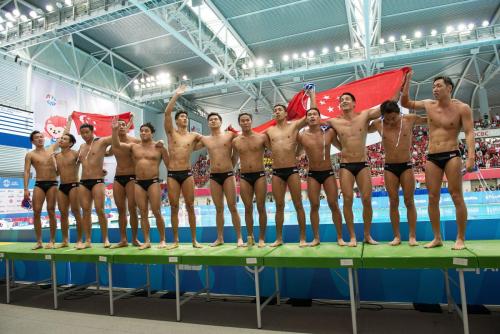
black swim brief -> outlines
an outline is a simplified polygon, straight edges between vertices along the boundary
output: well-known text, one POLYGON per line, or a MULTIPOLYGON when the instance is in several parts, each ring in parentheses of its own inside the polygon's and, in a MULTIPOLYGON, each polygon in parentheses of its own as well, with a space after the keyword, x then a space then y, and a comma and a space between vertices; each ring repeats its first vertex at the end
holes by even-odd
POLYGON ((454 158, 457 157, 461 158, 461 154, 459 150, 455 150, 455 151, 442 152, 438 153, 427 154, 427 160, 430 161, 443 170, 448 162, 449 161, 454 158))
POLYGON ((392 173, 399 178, 400 178, 403 173, 404 172, 409 169, 413 169, 411 168, 413 167, 411 162, 405 162, 403 163, 386 163, 384 166, 384 170, 388 171, 392 173))
POLYGON ((138 184, 141 188, 147 192, 149 187, 153 184, 155 183, 159 183, 160 182, 159 178, 152 178, 154 179, 136 180, 135 179, 136 184, 138 184))
POLYGON ((79 183, 77 182, 72 182, 74 183, 70 183, 60 184, 59 186, 59 190, 65 194, 67 196, 69 196, 71 189, 79 187, 79 183))
POLYGON ((331 169, 327 170, 321 171, 315 171, 309 170, 308 175, 308 177, 310 177, 316 180, 319 184, 323 184, 326 180, 328 178, 331 176, 335 176, 334 171, 331 169))
POLYGON ((98 184, 103 183, 104 183, 104 181, 101 177, 100 179, 90 179, 80 180, 80 184, 87 188, 90 191, 92 191, 93 187, 98 184))
POLYGON ((216 182, 220 185, 223 186, 224 183, 226 179, 234 175, 234 172, 232 171, 228 171, 230 172, 218 173, 210 173, 210 179, 214 180, 216 182))
POLYGON ((260 172, 241 173, 240 176, 241 179, 247 181, 253 188, 256 182, 256 181, 262 177, 265 177, 265 172, 263 171, 258 171, 260 172))
POLYGON ((273 176, 277 176, 286 182, 290 176, 294 174, 299 172, 297 167, 289 167, 285 168, 279 168, 273 169, 273 173, 272 171, 273 176))
POLYGON ((353 174, 354 178, 355 176, 356 178, 360 171, 369 166, 368 162, 354 162, 350 163, 340 163, 340 167, 342 170, 342 168, 346 169, 353 174))
POLYGON ((126 187, 127 183, 136 179, 136 176, 134 175, 116 175, 114 178, 115 181, 119 183, 122 187, 126 187))
POLYGON ((51 187, 59 185, 57 181, 36 181, 34 186, 39 188, 43 190, 45 194, 51 187))
POLYGON ((176 181, 182 186, 182 185, 185 180, 193 175, 191 170, 182 170, 180 171, 168 171, 168 172, 167 176, 175 180, 176 181))

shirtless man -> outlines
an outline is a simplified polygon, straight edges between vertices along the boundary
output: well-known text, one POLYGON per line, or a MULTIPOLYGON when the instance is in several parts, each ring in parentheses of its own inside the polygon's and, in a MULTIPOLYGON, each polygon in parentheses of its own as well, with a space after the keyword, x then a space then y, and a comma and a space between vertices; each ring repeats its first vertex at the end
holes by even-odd
POLYGON ((267 191, 267 185, 263 160, 265 147, 268 146, 268 137, 264 134, 256 133, 252 131, 252 115, 247 113, 243 113, 238 116, 238 122, 242 130, 242 134, 238 135, 232 142, 233 148, 238 153, 240 160, 240 194, 245 207, 245 220, 247 231, 247 246, 254 246, 253 221, 253 200, 255 194, 256 203, 259 216, 259 236, 258 247, 265 247, 265 234, 267 223, 267 215, 265 205, 265 199, 267 191))
POLYGON ((58 207, 60 212, 61 228, 63 240, 60 247, 67 247, 69 235, 69 210, 70 206, 73 215, 76 221, 77 233, 76 249, 82 249, 90 244, 83 244, 82 239, 82 232, 85 231, 87 243, 90 243, 90 230, 86 227, 82 226, 82 219, 80 210, 79 195, 79 171, 78 152, 71 149, 76 142, 75 138, 72 134, 66 133, 59 138, 59 145, 61 152, 55 154, 57 169, 61 182, 57 196, 58 207))
POLYGON ((182 95, 186 90, 186 85, 181 85, 174 93, 166 108, 165 113, 164 125, 168 140, 169 159, 167 183, 168 191, 168 196, 171 212, 171 221, 172 225, 174 242, 173 246, 176 247, 179 242, 178 232, 179 218, 179 201, 181 192, 184 199, 191 233, 192 247, 199 248, 203 247, 196 241, 196 218, 194 210, 194 180, 191 169, 191 154, 195 146, 201 140, 201 135, 195 132, 188 132, 188 116, 187 112, 182 110, 177 112, 174 117, 178 129, 174 129, 171 115, 178 97, 182 95))
MULTIPOLYGON (((342 218, 338 204, 338 194, 336 178, 331 165, 330 154, 330 148, 332 144, 340 150, 341 148, 335 130, 331 128, 326 129, 320 128, 321 117, 315 102, 315 94, 312 90, 310 94, 311 103, 311 107, 306 113, 308 128, 298 134, 298 141, 305 151, 309 162, 309 168, 307 182, 308 197, 311 205, 310 212, 310 219, 314 237, 313 241, 308 245, 312 246, 316 246, 320 244, 319 229, 319 216, 320 196, 321 186, 323 186, 332 215, 332 221, 334 222, 337 234, 337 243, 341 246, 345 245, 342 236, 342 218)), ((349 232, 354 233, 354 231, 349 232)))
POLYGON ((112 123, 113 134, 112 135, 112 144, 113 150, 117 149, 124 150, 129 149, 135 164, 136 185, 135 186, 135 199, 141 214, 141 227, 143 231, 144 239, 144 243, 138 248, 141 250, 151 248, 150 236, 149 211, 149 204, 155 218, 160 240, 158 248, 167 248, 165 237, 165 225, 164 220, 161 214, 161 193, 159 175, 159 166, 162 159, 167 167, 168 163, 168 151, 163 147, 159 147, 153 140, 153 135, 156 129, 149 123, 142 124, 140 128, 141 143, 126 143, 120 142, 118 132, 119 124, 116 118, 112 123))
POLYGON ((411 152, 413 133, 413 126, 426 124, 427 119, 414 114, 410 114, 404 115, 400 113, 400 109, 396 102, 388 100, 382 103, 380 107, 382 116, 380 120, 376 120, 369 126, 369 132, 373 132, 378 131, 382 138, 382 142, 384 149, 385 158, 384 171, 384 184, 389 196, 390 204, 390 215, 394 238, 389 244, 395 246, 401 244, 399 205, 399 189, 401 185, 403 191, 404 201, 407 211, 407 217, 409 228, 409 246, 415 246, 419 245, 416 239, 416 227, 417 215, 414 201, 415 179, 411 161, 411 152))
POLYGON ((46 209, 49 217, 50 231, 50 242, 44 247, 50 249, 55 247, 55 236, 57 227, 57 223, 55 213, 55 207, 58 183, 57 178, 56 167, 53 155, 58 144, 57 143, 47 148, 44 147, 45 139, 44 135, 38 131, 33 131, 30 135, 30 139, 35 148, 27 153, 25 157, 24 174, 24 199, 29 201, 30 195, 28 187, 31 166, 35 167, 36 175, 36 180, 33 192, 33 217, 36 239, 36 243, 32 250, 43 248, 42 238, 41 213, 43 204, 46 200, 46 209))
POLYGON ((364 242, 371 244, 378 244, 371 236, 370 232, 372 217, 372 209, 371 202, 372 188, 370 170, 367 160, 366 146, 366 138, 370 121, 380 117, 380 108, 374 108, 357 113, 354 112, 356 99, 350 92, 345 92, 340 95, 339 100, 342 113, 340 117, 331 119, 327 121, 334 129, 337 133, 342 148, 341 152, 340 175, 340 184, 343 197, 343 211, 347 226, 350 232, 351 238, 348 246, 357 246, 356 238, 354 232, 353 212, 352 210, 354 181, 360 190, 363 207, 364 235, 364 242))
POLYGON ((240 218, 236 206, 236 183, 233 170, 236 157, 233 153, 232 146, 232 141, 237 134, 229 131, 221 132, 222 117, 217 113, 210 113, 207 118, 209 127, 211 131, 211 135, 207 136, 202 136, 196 148, 206 147, 210 158, 210 187, 212 200, 216 208, 217 239, 210 246, 218 246, 224 243, 223 235, 224 221, 224 195, 230 211, 237 238, 237 246, 240 247, 244 246, 241 234, 240 218))
POLYGON ((462 187, 462 161, 459 149, 458 136, 463 127, 468 151, 468 157, 465 165, 467 173, 473 171, 475 163, 475 147, 472 112, 468 105, 458 100, 451 98, 451 93, 454 87, 450 78, 441 76, 434 79, 433 84, 433 95, 435 100, 412 101, 409 97, 409 88, 411 76, 411 71, 407 76, 401 102, 404 107, 411 109, 425 109, 427 114, 429 130, 429 142, 427 160, 425 167, 426 185, 429 192, 429 202, 428 211, 432 226, 434 239, 424 246, 428 248, 442 246, 442 238, 440 232, 440 213, 439 209, 440 191, 443 175, 447 175, 448 189, 456 209, 457 237, 453 249, 465 249, 465 235, 467 216, 467 209, 464 201, 462 187))
MULTIPOLYGON (((113 186, 113 196, 118 212, 118 217, 120 232, 120 242, 111 248, 128 247, 127 234, 127 208, 129 213, 132 236, 132 243, 135 247, 141 245, 137 237, 138 233, 138 219, 135 198, 135 168, 129 148, 116 147, 112 151, 115 157, 117 163, 113 186)), ((118 132, 119 141, 126 144, 135 143, 140 143, 140 139, 129 136, 128 133, 133 118, 131 118, 128 125, 123 119, 117 119, 119 127, 118 132)))
POLYGON ((82 124, 80 127, 80 135, 85 142, 80 146, 78 154, 78 160, 82 165, 82 172, 79 189, 80 203, 83 213, 83 226, 87 229, 85 232, 87 236, 86 247, 91 247, 91 233, 92 223, 91 219, 92 207, 92 201, 96 210, 101 231, 101 235, 105 249, 111 246, 108 238, 107 225, 108 221, 104 211, 105 195, 105 188, 104 179, 105 173, 103 169, 104 156, 105 156, 107 147, 111 145, 111 136, 100 138, 94 136, 94 127, 90 124, 82 124))
POLYGON ((307 246, 305 228, 305 214, 302 203, 300 178, 296 164, 297 136, 300 129, 305 126, 306 120, 305 116, 298 120, 287 121, 286 106, 278 104, 273 107, 273 117, 276 121, 276 125, 269 128, 266 133, 269 138, 272 154, 272 166, 273 170, 272 185, 273 196, 275 200, 276 210, 275 218, 276 226, 276 241, 271 244, 271 248, 283 245, 282 232, 284 220, 285 194, 288 185, 297 216, 300 232, 300 237, 299 246, 303 247, 307 246))

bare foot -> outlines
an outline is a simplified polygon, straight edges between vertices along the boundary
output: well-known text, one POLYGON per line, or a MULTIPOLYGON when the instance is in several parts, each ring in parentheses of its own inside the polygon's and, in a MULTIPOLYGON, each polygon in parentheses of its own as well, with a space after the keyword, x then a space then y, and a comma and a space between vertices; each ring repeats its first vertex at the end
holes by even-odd
POLYGON ((82 249, 88 248, 92 248, 92 245, 90 241, 87 241, 85 244, 84 248, 82 249))
POLYGON ((299 243, 299 247, 304 248, 302 247, 307 247, 310 245, 304 240, 300 240, 299 243))
POLYGON ((158 246, 159 249, 163 249, 167 248, 167 245, 165 241, 161 241, 158 246))
POLYGON ((37 250, 43 248, 43 244, 41 242, 37 242, 35 245, 35 246, 32 247, 32 250, 37 250))
POLYGON ((348 247, 357 247, 357 240, 355 239, 351 239, 349 243, 348 242, 348 247))
POLYGON ((237 242, 237 247, 246 247, 247 245, 243 242, 242 238, 239 238, 237 242))
POLYGON ((252 236, 248 236, 247 239, 247 246, 250 247, 254 246, 255 244, 254 237, 252 236))
POLYGON ((125 241, 122 241, 117 244, 110 247, 112 249, 120 248, 124 247, 128 247, 128 243, 125 239, 125 241))
POLYGON ((110 242, 107 240, 104 242, 104 246, 102 247, 106 248, 110 248, 111 246, 110 242))
POLYGON ((47 249, 54 249, 55 247, 55 246, 54 242, 50 241, 52 242, 47 243, 44 248, 47 249))
POLYGON ((277 240, 271 244, 270 247, 278 247, 283 245, 283 241, 281 240, 277 240))
POLYGON ((195 240, 194 240, 192 244, 193 248, 203 248, 203 245, 202 245, 195 240))
POLYGON ((56 246, 56 248, 64 248, 69 246, 69 243, 67 242, 62 242, 62 243, 56 246))
POLYGON ((414 246, 419 246, 419 243, 417 242, 415 237, 410 237, 409 240, 409 245, 413 247, 414 246))
POLYGON ((259 248, 262 248, 266 246, 265 241, 263 240, 259 240, 258 245, 259 248))
POLYGON ((210 247, 215 247, 220 246, 224 244, 224 241, 220 239, 215 240, 211 245, 210 243, 210 247))
POLYGON ((441 240, 433 239, 433 240, 425 245, 424 244, 424 248, 430 248, 439 247, 443 246, 443 244, 441 240))
POLYGON ((315 247, 319 245, 320 244, 320 240, 318 239, 312 239, 314 240, 310 243, 309 244, 310 247, 315 247))
POLYGON ((399 237, 395 237, 389 244, 389 245, 394 246, 400 245, 401 243, 401 239, 399 237))
POLYGON ((340 238, 338 238, 337 243, 339 246, 346 246, 346 244, 344 240, 340 238))
POLYGON ((453 247, 451 248, 454 250, 462 250, 466 248, 465 243, 465 241, 461 239, 457 239, 453 247))
POLYGON ((376 245, 379 243, 376 241, 369 235, 368 237, 365 237, 364 243, 370 244, 372 245, 376 245))
POLYGON ((139 247, 143 244, 138 240, 137 239, 132 241, 132 245, 136 247, 139 247))
POLYGON ((139 248, 137 249, 142 250, 146 249, 151 248, 151 244, 148 242, 143 243, 140 247, 139 245, 139 248))
POLYGON ((84 249, 85 248, 83 243, 80 241, 78 241, 75 246, 75 249, 80 250, 80 249, 84 249))
POLYGON ((179 243, 177 242, 175 242, 173 243, 165 248, 167 248, 167 250, 170 250, 175 249, 179 247, 179 243))

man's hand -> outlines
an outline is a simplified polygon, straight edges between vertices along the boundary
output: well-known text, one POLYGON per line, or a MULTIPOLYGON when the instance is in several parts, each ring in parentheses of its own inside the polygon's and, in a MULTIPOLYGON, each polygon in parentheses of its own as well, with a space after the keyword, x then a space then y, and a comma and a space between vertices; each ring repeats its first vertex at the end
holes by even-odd
POLYGON ((29 201, 30 197, 30 193, 28 189, 25 189, 24 192, 24 199, 28 199, 29 201))
POLYGON ((469 172, 473 172, 475 168, 475 159, 473 158, 468 158, 466 161, 466 171, 469 172))
POLYGON ((164 147, 164 143, 163 140, 158 140, 160 141, 156 142, 155 147, 158 148, 162 148, 164 147))
POLYGON ((181 85, 175 90, 174 94, 177 95, 181 95, 185 93, 187 89, 187 85, 183 84, 181 85))
POLYGON ((119 126, 118 117, 114 116, 116 117, 113 117, 111 124, 113 130, 115 130, 119 128, 119 126))

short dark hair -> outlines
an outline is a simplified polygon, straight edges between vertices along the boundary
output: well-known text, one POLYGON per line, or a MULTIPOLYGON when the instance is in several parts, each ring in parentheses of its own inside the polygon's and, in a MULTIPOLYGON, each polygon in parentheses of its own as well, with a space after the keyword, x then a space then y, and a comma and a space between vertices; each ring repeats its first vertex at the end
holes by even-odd
POLYGON ((35 131, 31 132, 30 137, 30 141, 32 142, 35 135, 41 133, 41 132, 37 130, 33 130, 35 131))
POLYGON ((176 112, 174 118, 176 120, 178 119, 181 114, 185 114, 186 116, 187 117, 188 117, 188 113, 187 112, 183 110, 180 110, 176 112))
POLYGON ((445 84, 445 85, 449 86, 448 85, 452 87, 452 91, 454 88, 454 84, 450 77, 448 76, 438 76, 434 78, 433 83, 434 83, 439 80, 443 80, 445 84))
POLYGON ((240 122, 240 118, 244 116, 248 116, 252 121, 253 119, 253 118, 251 114, 245 112, 238 115, 238 123, 240 122))
POLYGON ((87 128, 91 131, 93 132, 94 130, 94 126, 90 124, 86 123, 82 124, 80 127, 80 131, 85 128, 87 128))
POLYGON ((287 108, 285 105, 281 104, 276 104, 273 106, 273 110, 277 107, 281 106, 286 112, 287 108))
POLYGON ((76 139, 73 135, 69 133, 65 133, 65 134, 62 135, 64 136, 68 136, 69 138, 69 140, 71 144, 70 148, 71 147, 76 143, 76 139))
POLYGON ((318 114, 318 116, 321 116, 321 114, 318 108, 313 107, 313 108, 308 109, 306 112, 306 116, 308 116, 309 112, 312 111, 316 111, 318 114))
POLYGON ((211 119, 210 118, 210 117, 215 116, 217 116, 222 123, 222 118, 220 114, 215 112, 212 112, 207 115, 207 120, 211 119))
POLYGON ((400 113, 400 109, 398 104, 394 101, 390 100, 385 100, 380 106, 381 114, 383 115, 391 113, 400 113))
POLYGON ((350 96, 354 103, 355 102, 356 102, 355 96, 351 93, 349 92, 343 92, 339 97, 339 101, 342 97, 342 96, 346 95, 350 96))
POLYGON ((144 127, 148 127, 150 129, 151 133, 155 133, 155 128, 150 122, 146 122, 148 123, 145 123, 140 126, 140 130, 144 127))

